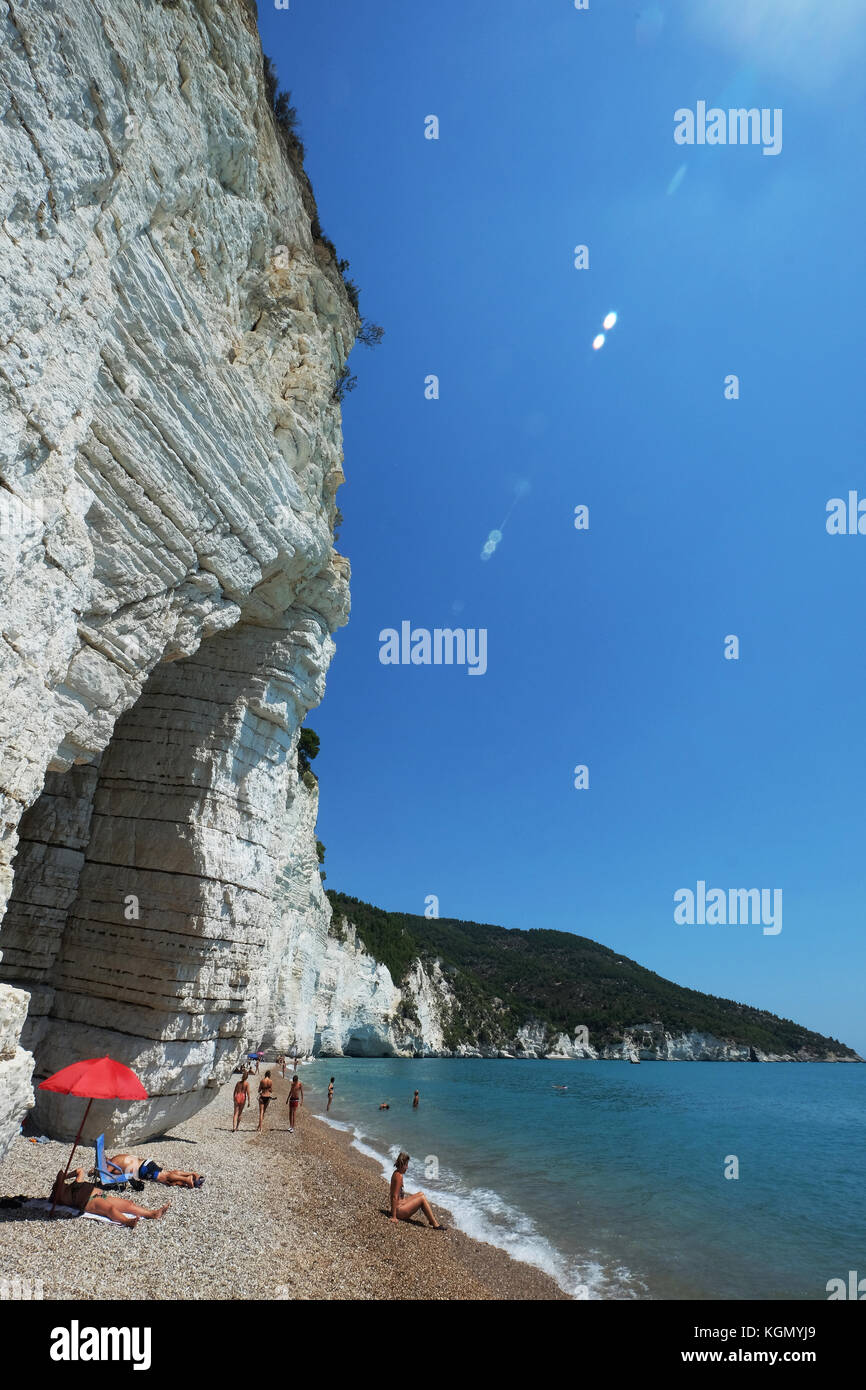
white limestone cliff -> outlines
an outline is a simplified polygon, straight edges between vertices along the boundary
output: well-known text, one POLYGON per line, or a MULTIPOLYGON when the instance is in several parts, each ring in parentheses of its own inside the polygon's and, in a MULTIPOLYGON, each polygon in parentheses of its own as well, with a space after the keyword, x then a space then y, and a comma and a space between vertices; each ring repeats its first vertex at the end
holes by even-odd
MULTIPOLYGON (((158 1132, 205 1104, 268 1013, 274 902, 291 845, 297 728, 323 692, 334 630, 348 617, 348 565, 333 551, 334 494, 343 479, 340 414, 333 387, 354 341, 359 322, 328 248, 313 236, 310 188, 288 157, 271 117, 253 8, 243 0, 195 0, 127 6, 17 0, 0 8, 0 572, 0 891, 3 1015, 0 1055, 0 1157, 30 1100, 30 1064, 14 1033, 31 997, 22 1043, 36 1055, 36 1079, 80 1056, 111 1054, 142 1074, 152 1099, 129 1106, 95 1104, 89 1129, 121 1140, 158 1132)), ((36 1123, 58 1136, 74 1132, 82 1105, 38 1091, 36 1123)))
MULTIPOLYGON (((466 1033, 459 998, 440 961, 415 959, 401 984, 396 984, 387 968, 368 953, 355 926, 342 915, 332 922, 330 905, 322 890, 312 853, 298 876, 308 884, 312 898, 301 911, 293 909, 278 949, 284 954, 282 986, 271 998, 279 1004, 280 1022, 272 1022, 263 1035, 264 1044, 283 1051, 334 1057, 363 1056, 490 1058, 536 1060, 682 1061, 719 1061, 760 1062, 858 1059, 806 1054, 773 1054, 703 1032, 672 1033, 660 1022, 631 1025, 618 1042, 594 1045, 577 1022, 572 1035, 554 1031, 540 1019, 528 1020, 510 1037, 502 1036, 495 1042, 449 1041, 449 1035, 466 1033)), ((307 809, 308 838, 313 835, 314 817, 307 809)))
MULTIPOLYGON (((365 949, 351 923, 333 923, 316 856, 317 785, 297 772, 298 728, 322 697, 336 629, 348 618, 348 564, 332 548, 337 489, 343 480, 340 412, 334 389, 360 323, 327 244, 315 232, 310 188, 272 122, 253 7, 244 0, 150 0, 145 4, 3 0, 0 9, 0 980, 0 1158, 33 1100, 32 1083, 73 1060, 108 1053, 134 1068, 150 1091, 147 1102, 95 1104, 86 1133, 124 1142, 162 1132, 207 1104, 249 1044, 349 1055, 620 1058, 625 1046, 598 1048, 529 1020, 513 1035, 470 1028, 451 974, 437 961, 417 960, 400 985, 365 949)), ((765 1058, 723 1040, 636 1024, 628 1039, 642 1058, 765 1058)), ((37 1091, 36 1125, 59 1138, 75 1133, 83 1103, 37 1091)))
MULTIPOLYGON (((0 1136, 14 1136, 23 1114, 33 1103, 33 1093, 31 1085, 32 1056, 18 1045, 30 997, 24 992, 0 984, 0 1136)), ((0 1159, 4 1147, 0 1144, 0 1159)))

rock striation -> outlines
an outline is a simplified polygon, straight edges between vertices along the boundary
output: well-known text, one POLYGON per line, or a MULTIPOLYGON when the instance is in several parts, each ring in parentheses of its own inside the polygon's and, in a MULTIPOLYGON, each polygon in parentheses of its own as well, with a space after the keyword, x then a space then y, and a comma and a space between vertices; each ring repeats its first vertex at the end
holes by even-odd
MULTIPOLYGON (((94 1105, 90 1130, 126 1140, 158 1132, 204 1105, 266 1020, 275 967, 268 962, 294 834, 310 807, 299 795, 295 753, 300 722, 322 696, 335 630, 348 616, 348 566, 332 547, 336 489, 343 480, 340 413, 334 389, 360 324, 327 244, 312 233, 309 184, 288 156, 270 109, 253 9, 243 0, 199 0, 131 6, 17 0, 2 10, 0 158, 0 900, 0 1155, 30 1102, 31 1051, 37 1079, 78 1056, 112 1054, 142 1074, 152 1099, 132 1106, 94 1105)), ((75 1132, 82 1104, 37 1092, 36 1124, 59 1137, 75 1132)))
MULTIPOLYGON (((335 493, 343 480, 339 382, 360 325, 355 305, 321 229, 297 149, 275 125, 252 4, 245 0, 153 0, 140 4, 6 0, 0 21, 0 929, 0 1158, 34 1099, 33 1082, 78 1058, 111 1053, 143 1077, 148 1101, 94 1105, 85 1140, 104 1130, 110 1142, 134 1142, 186 1120, 211 1099, 249 1045, 340 1055, 778 1060, 703 1033, 672 1034, 660 1023, 639 1024, 597 1051, 574 1022, 574 1037, 532 1018, 506 1030, 501 999, 481 1018, 451 965, 420 953, 399 983, 365 948, 355 923, 330 911, 316 857, 317 782, 297 769, 299 726, 322 697, 336 629, 349 617, 348 563, 334 551, 335 493)), ((76 1132, 83 1103, 36 1090, 35 1125, 58 1138, 76 1132)))

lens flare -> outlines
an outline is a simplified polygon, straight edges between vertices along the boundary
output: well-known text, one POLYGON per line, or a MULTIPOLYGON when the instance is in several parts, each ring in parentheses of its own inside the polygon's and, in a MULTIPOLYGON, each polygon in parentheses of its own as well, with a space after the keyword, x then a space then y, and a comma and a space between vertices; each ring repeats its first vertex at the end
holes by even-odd
POLYGON ((686 164, 681 164, 670 181, 667 188, 667 195, 669 196, 675 193, 681 184, 686 174, 687 167, 686 164))
POLYGON ((482 548, 481 559, 489 559, 494 553, 498 545, 502 539, 502 534, 501 530, 495 529, 490 532, 487 540, 482 548))
POLYGON ((603 321, 603 328, 606 330, 610 330, 617 322, 617 313, 612 311, 607 314, 603 321))
POLYGON ((603 333, 599 333, 594 339, 592 344, 593 350, 599 350, 604 344, 605 340, 605 336, 603 333))

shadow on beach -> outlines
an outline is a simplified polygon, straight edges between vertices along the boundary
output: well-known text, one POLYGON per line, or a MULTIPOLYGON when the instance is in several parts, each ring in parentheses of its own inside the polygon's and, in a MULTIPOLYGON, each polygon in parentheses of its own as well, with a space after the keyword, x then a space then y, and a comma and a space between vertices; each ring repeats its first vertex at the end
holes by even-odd
MULTIPOLYGON (((417 1228, 427 1229, 427 1222, 413 1218, 399 1221, 399 1225, 419 1227, 417 1228)), ((391 1213, 389 1208, 378 1208, 381 1214, 390 1220, 391 1213)))

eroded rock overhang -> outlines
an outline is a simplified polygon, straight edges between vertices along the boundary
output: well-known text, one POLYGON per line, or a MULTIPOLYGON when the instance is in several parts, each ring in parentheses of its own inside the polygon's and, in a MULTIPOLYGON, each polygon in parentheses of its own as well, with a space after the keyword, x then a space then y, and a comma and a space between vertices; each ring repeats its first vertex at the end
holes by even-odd
MULTIPOLYGON (((24 1039, 35 1050, 37 1078, 78 1056, 112 1054, 136 1067, 153 1097, 138 1107, 94 1107, 92 1128, 129 1138, 159 1131, 196 1110, 225 1076, 265 1006, 268 964, 261 957, 271 890, 285 847, 274 828, 296 782, 294 751, 300 721, 321 698, 335 630, 348 616, 348 565, 333 549, 335 493, 343 479, 340 416, 333 388, 359 325, 329 251, 311 236, 309 192, 286 157, 264 93, 259 35, 244 1, 132 7, 72 0, 64 8, 17 2, 2 14, 0 157, 0 840, 0 908, 12 897, 0 941, 0 1154, 29 1103, 30 1063, 17 1038, 25 993, 32 995, 24 1039)), ((57 1135, 75 1132, 81 1108, 42 1094, 39 1123, 57 1135)))

